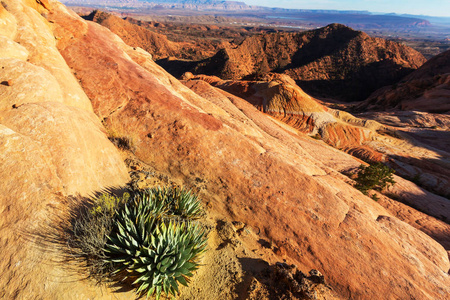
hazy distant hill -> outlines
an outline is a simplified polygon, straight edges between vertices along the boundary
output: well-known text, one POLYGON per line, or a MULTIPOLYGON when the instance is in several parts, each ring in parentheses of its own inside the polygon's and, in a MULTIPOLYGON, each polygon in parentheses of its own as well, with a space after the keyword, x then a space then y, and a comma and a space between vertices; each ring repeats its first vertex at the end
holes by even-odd
POLYGON ((272 8, 260 6, 250 6, 241 1, 205 0, 60 0, 64 3, 72 5, 77 5, 88 6, 98 8, 105 10, 117 8, 117 9, 126 8, 129 13, 160 15, 172 14, 169 10, 174 10, 173 14, 178 15, 189 15, 191 11, 213 11, 217 14, 242 18, 249 18, 254 21, 256 19, 260 22, 269 24, 272 26, 286 26, 312 29, 312 28, 324 26, 331 23, 339 23, 360 30, 372 30, 377 31, 382 30, 390 32, 401 32, 409 34, 412 32, 420 32, 432 25, 428 19, 421 16, 386 14, 374 14, 368 11, 338 10, 312 10, 298 9, 272 8))
POLYGON ((61 2, 68 4, 98 5, 101 6, 113 6, 140 7, 145 6, 163 8, 174 8, 198 10, 212 9, 225 10, 245 10, 252 9, 252 7, 245 4, 244 2, 232 1, 204 0, 135 0, 62 0, 61 2))

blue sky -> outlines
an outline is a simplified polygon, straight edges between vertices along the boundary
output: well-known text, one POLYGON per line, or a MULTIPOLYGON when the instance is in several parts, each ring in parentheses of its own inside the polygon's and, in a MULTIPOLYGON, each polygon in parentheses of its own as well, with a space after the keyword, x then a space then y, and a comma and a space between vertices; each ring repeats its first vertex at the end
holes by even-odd
POLYGON ((256 5, 272 7, 297 8, 302 9, 325 9, 348 10, 367 10, 373 12, 379 12, 404 14, 403 13, 419 15, 440 16, 450 17, 450 0, 314 0, 259 0, 242 0, 249 5, 256 5))

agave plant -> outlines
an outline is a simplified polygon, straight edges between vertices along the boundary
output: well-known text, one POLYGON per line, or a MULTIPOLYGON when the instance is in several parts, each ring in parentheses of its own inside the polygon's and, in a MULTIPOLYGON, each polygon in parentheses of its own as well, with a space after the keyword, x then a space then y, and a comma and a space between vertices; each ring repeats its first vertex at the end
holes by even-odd
POLYGON ((183 189, 171 188, 155 188, 149 189, 136 193, 138 197, 147 197, 152 198, 152 202, 156 203, 151 205, 162 205, 161 212, 169 216, 171 215, 180 217, 187 220, 194 220, 199 218, 203 214, 203 210, 201 206, 200 202, 197 196, 190 191, 187 191, 183 189))
POLYGON ((163 290, 166 295, 171 294, 175 296, 178 291, 178 283, 187 285, 192 274, 199 266, 199 259, 206 247, 206 232, 193 222, 179 222, 167 221, 166 214, 175 212, 173 204, 181 201, 176 198, 167 196, 179 196, 174 190, 162 189, 153 189, 135 195, 134 199, 123 206, 116 216, 116 222, 105 246, 106 262, 112 263, 115 269, 113 274, 122 280, 128 280, 137 286, 137 294, 155 295, 158 300, 163 290))
POLYGON ((189 191, 173 189, 171 192, 173 196, 174 201, 172 202, 173 208, 172 208, 175 215, 179 215, 187 219, 198 219, 202 215, 203 211, 201 207, 200 201, 198 200, 197 196, 189 191))

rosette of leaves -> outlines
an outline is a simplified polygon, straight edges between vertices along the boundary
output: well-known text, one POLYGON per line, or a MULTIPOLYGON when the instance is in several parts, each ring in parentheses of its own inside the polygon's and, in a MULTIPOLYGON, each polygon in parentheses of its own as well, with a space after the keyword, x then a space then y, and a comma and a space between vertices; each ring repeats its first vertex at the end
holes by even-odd
POLYGON ((187 220, 194 220, 199 218, 204 213, 200 202, 197 196, 190 191, 187 191, 183 189, 171 188, 155 188, 149 189, 137 193, 137 197, 148 197, 152 198, 153 205, 162 205, 161 211, 163 214, 168 216, 172 215, 187 220))
POLYGON ((176 203, 180 201, 176 197, 172 198, 168 196, 180 196, 171 189, 153 189, 137 193, 132 201, 128 202, 116 215, 116 222, 105 246, 106 260, 113 264, 115 270, 113 274, 118 280, 126 280, 137 287, 137 294, 150 296, 154 294, 158 300, 163 290, 166 295, 171 294, 175 296, 178 291, 178 284, 187 285, 192 274, 200 265, 199 260, 206 247, 206 234, 194 221, 168 221, 167 215, 176 212, 183 215, 174 209, 176 203))

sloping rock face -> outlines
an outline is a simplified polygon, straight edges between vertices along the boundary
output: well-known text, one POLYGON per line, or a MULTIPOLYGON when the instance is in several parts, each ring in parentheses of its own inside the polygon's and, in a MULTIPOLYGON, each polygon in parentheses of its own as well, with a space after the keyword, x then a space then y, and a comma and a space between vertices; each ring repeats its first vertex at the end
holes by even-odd
POLYGON ((55 38, 51 30, 51 24, 40 15, 51 13, 51 3, 46 1, 5 1, 0 3, 0 35, 2 42, 0 46, 0 120, 0 243, 2 275, 0 279, 0 299, 47 299, 74 298, 82 298, 102 294, 81 280, 79 275, 69 272, 63 261, 66 254, 60 250, 60 241, 56 240, 56 231, 67 214, 67 208, 70 203, 67 199, 69 195, 87 197, 108 188, 118 187, 128 182, 128 175, 124 164, 117 150, 106 137, 105 130, 92 110, 92 105, 56 48, 55 38), (69 284, 72 280, 79 284, 69 284))
POLYGON ((223 79, 237 79, 254 78, 269 72, 275 72, 287 74, 296 81, 298 85, 308 93, 318 97, 329 97, 346 101, 353 101, 364 100, 374 91, 379 88, 396 82, 423 64, 426 60, 419 52, 398 43, 388 41, 378 38, 373 38, 364 33, 339 24, 332 24, 319 29, 300 33, 284 33, 266 34, 247 38, 239 45, 231 45, 218 52, 214 57, 200 63, 191 73, 200 74, 215 75, 223 79))
POLYGON ((100 11, 94 11, 89 15, 84 18, 96 22, 106 27, 119 36, 124 42, 133 47, 139 47, 152 54, 153 58, 156 59, 165 58, 169 56, 174 56, 177 52, 178 45, 169 41, 166 36, 151 31, 143 27, 131 23, 116 16, 100 11))
POLYGON ((27 6, 23 8, 21 2, 13 2, 9 1, 5 3, 5 14, 12 16, 5 19, 8 29, 3 36, 10 39, 14 38, 15 45, 18 44, 24 47, 28 50, 28 62, 45 69, 51 72, 54 78, 58 81, 58 85, 62 87, 67 91, 63 96, 63 100, 65 104, 92 111, 92 107, 89 100, 68 68, 55 46, 56 44, 55 36, 48 30, 42 31, 41 26, 49 27, 48 23, 43 23, 42 16, 38 13, 26 13, 34 8, 45 14, 47 11, 43 6, 34 1, 30 1, 31 7, 27 6))
MULTIPOLYGON (((199 187, 202 198, 209 200, 211 214, 250 224, 275 243, 286 258, 303 266, 319 266, 323 274, 329 274, 329 281, 343 297, 372 299, 382 294, 389 298, 445 298, 449 291, 449 263, 446 251, 426 235, 399 221, 380 206, 355 190, 336 175, 311 155, 319 149, 314 142, 308 141, 294 129, 270 119, 241 98, 223 96, 204 98, 192 92, 156 65, 149 56, 126 45, 108 30, 94 23, 85 23, 88 29, 81 34, 77 28, 79 19, 71 18, 61 10, 48 17, 56 26, 56 32, 67 37, 59 40, 58 47, 69 65, 73 68, 92 102, 94 109, 111 130, 120 130, 122 134, 133 138, 138 158, 182 185, 199 187)), ((204 94, 214 95, 215 89, 205 83, 204 94)))
POLYGON ((382 110, 394 108, 407 111, 412 110, 435 113, 448 113, 450 110, 450 50, 438 55, 432 58, 417 70, 405 77, 397 84, 382 88, 376 91, 365 101, 357 107, 362 110, 382 110))
POLYGON ((410 151, 406 151, 396 157, 400 161, 396 164, 401 175, 413 178, 417 182, 449 198, 450 194, 449 182, 450 176, 448 170, 450 166, 450 154, 448 150, 449 131, 450 91, 450 50, 432 58, 421 67, 403 79, 396 85, 385 87, 376 91, 365 101, 355 106, 355 111, 360 111, 359 116, 375 119, 384 124, 396 127, 397 132, 418 146, 431 151, 425 156, 416 157, 421 151, 414 151, 412 156, 410 151))
MULTIPOLYGON (((448 134, 446 122, 438 123, 445 128, 434 133, 429 130, 411 132, 407 128, 401 128, 399 120, 391 117, 392 122, 383 125, 373 120, 365 118, 358 118, 346 112, 327 108, 319 104, 317 100, 304 93, 287 75, 270 74, 263 79, 266 81, 242 81, 222 80, 214 76, 199 75, 195 76, 188 72, 182 77, 188 80, 185 84, 190 88, 206 98, 210 98, 208 93, 203 94, 202 85, 196 82, 202 80, 222 90, 244 99, 260 110, 295 128, 316 138, 321 139, 331 146, 342 150, 366 161, 384 161, 396 170, 398 174, 407 178, 415 178, 416 182, 436 193, 446 196, 450 195, 450 155, 447 151, 446 142, 448 134)), ((417 207, 438 218, 447 220, 450 216, 445 213, 441 214, 440 206, 450 209, 450 203, 444 199, 435 199, 431 209, 413 197, 409 197, 408 203, 417 207)), ((419 115, 410 114, 403 117, 409 121, 408 126, 414 126, 428 122, 435 125, 439 121, 445 120, 446 116, 435 116, 436 120, 427 114, 419 115)), ((374 116, 384 122, 390 119, 374 116)))
POLYGON ((244 99, 261 111, 274 117, 300 131, 324 140, 327 144, 369 161, 380 161, 384 160, 382 153, 374 150, 366 145, 369 141, 373 140, 376 130, 387 130, 384 126, 376 122, 364 122, 350 117, 339 119, 340 115, 321 105, 313 98, 300 89, 292 79, 286 75, 271 73, 266 76, 263 81, 225 81, 213 76, 200 75, 196 77, 188 72, 182 77, 189 80, 184 84, 207 99, 209 95, 203 95, 201 87, 196 81, 202 80, 226 92, 244 99), (353 124, 346 123, 348 121, 353 122, 353 124))
MULTIPOLYGON (((58 49, 71 69, 62 61, 58 60, 59 69, 49 68, 34 55, 47 55, 57 52, 53 45, 37 53, 30 43, 23 45, 30 54, 28 64, 40 67, 52 75, 59 84, 63 99, 43 102, 21 100, 21 105, 2 108, 0 112, 0 189, 1 228, 0 239, 2 275, 0 279, 1 298, 85 299, 90 298, 112 298, 111 294, 92 287, 60 262, 61 251, 50 229, 57 227, 57 217, 64 219, 66 195, 77 193, 85 196, 110 186, 119 186, 128 180, 125 169, 116 150, 107 139, 100 122, 90 109, 79 107, 74 93, 81 90, 69 72, 74 71, 91 102, 95 113, 107 124, 108 130, 132 139, 137 157, 181 185, 198 189, 203 199, 207 199, 210 214, 219 218, 246 223, 275 244, 279 256, 305 269, 318 268, 342 298, 375 299, 381 294, 390 299, 445 299, 450 292, 449 262, 446 250, 427 235, 400 221, 385 209, 350 186, 334 168, 341 164, 359 165, 358 161, 345 154, 304 136, 291 127, 268 117, 241 98, 224 95, 204 82, 202 94, 212 96, 205 98, 191 91, 156 65, 149 54, 129 47, 107 29, 97 24, 83 20, 56 1, 48 1, 46 8, 34 1, 5 0, 1 3, 16 21, 33 16, 34 28, 16 24, 17 36, 9 33, 13 41, 31 30, 34 38, 56 36, 58 49), (60 83, 62 71, 69 74, 65 84, 60 83)), ((129 299, 131 294, 117 293, 114 297, 129 299)), ((11 57, 22 68, 23 62, 11 57)), ((219 290, 216 299, 224 299, 219 290)), ((86 99, 86 95, 78 94, 79 99, 86 99)), ((8 84, 1 88, 15 88, 8 84)))

